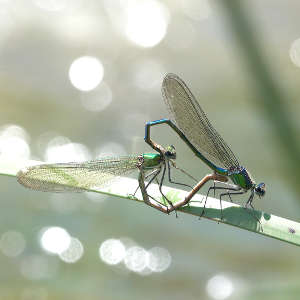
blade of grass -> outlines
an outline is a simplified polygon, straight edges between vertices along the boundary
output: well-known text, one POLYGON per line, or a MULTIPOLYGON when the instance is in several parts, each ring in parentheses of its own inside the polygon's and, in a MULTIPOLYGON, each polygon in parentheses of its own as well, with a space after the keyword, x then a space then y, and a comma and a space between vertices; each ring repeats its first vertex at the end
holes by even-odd
MULTIPOLYGON (((220 202, 219 199, 209 197, 206 205, 204 218, 221 223, 227 224, 233 226, 260 234, 296 245, 300 246, 300 223, 296 222, 257 210, 246 210, 245 208, 230 202, 222 201, 223 213, 224 218, 221 220, 220 202), (251 214, 254 214, 260 221, 261 225, 257 221, 251 214)), ((127 178, 119 178, 121 179, 106 188, 100 189, 92 189, 88 191, 131 200, 134 200, 141 203, 143 202, 140 190, 135 197, 129 193, 134 191, 138 185, 138 180, 127 178)), ((9 176, 16 176, 18 170, 26 166, 33 165, 40 163, 36 161, 15 161, 11 162, 5 161, 0 161, 0 175, 9 176)), ((200 217, 202 213, 205 196, 197 193, 192 199, 189 205, 188 205, 177 210, 182 212, 200 217)), ((175 203, 187 196, 188 192, 164 186, 163 190, 168 199, 175 203)), ((163 204, 163 200, 156 184, 151 184, 146 191, 163 204)), ((23 192, 26 192, 25 187, 23 192)))

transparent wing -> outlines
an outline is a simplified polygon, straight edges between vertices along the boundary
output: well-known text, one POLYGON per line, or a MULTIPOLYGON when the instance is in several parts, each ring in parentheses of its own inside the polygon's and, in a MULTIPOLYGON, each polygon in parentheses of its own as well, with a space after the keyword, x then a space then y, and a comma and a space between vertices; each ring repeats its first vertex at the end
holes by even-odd
POLYGON ((227 144, 210 123, 204 112, 187 86, 176 74, 167 74, 163 81, 162 88, 162 92, 164 100, 168 108, 170 115, 170 119, 174 121, 180 129, 199 152, 201 152, 205 157, 216 165, 227 169, 234 166, 239 166, 239 162, 227 144))
POLYGON ((18 172, 17 177, 18 182, 28 188, 39 191, 58 192, 81 192, 94 187, 102 187, 110 183, 119 176, 126 175, 138 168, 139 158, 138 156, 123 156, 125 157, 110 158, 79 163, 74 162, 68 163, 45 164, 32 166, 18 172))

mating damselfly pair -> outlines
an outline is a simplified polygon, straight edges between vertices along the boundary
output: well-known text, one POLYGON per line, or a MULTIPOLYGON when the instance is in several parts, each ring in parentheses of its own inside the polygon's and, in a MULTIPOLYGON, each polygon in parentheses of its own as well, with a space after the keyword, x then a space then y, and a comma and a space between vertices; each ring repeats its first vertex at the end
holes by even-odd
POLYGON ((162 83, 162 94, 171 118, 146 123, 145 130, 145 141, 157 152, 138 155, 104 159, 78 163, 73 162, 69 163, 43 164, 29 167, 17 173, 18 182, 27 187, 35 190, 53 192, 79 192, 106 185, 113 181, 116 177, 126 175, 135 170, 139 170, 138 182, 145 203, 165 213, 169 213, 188 203, 192 198, 207 181, 211 180, 215 182, 208 190, 202 212, 204 215, 206 202, 210 191, 221 190, 220 197, 221 219, 223 219, 222 198, 226 195, 231 199, 231 195, 239 195, 250 191, 250 195, 245 206, 253 208, 252 202, 255 194, 261 197, 265 194, 265 183, 256 184, 249 173, 239 162, 229 147, 210 123, 204 112, 185 83, 176 74, 167 74, 162 83), (172 167, 178 168, 175 163, 176 155, 174 146, 163 147, 152 140, 150 136, 150 127, 161 124, 167 124, 172 128, 194 153, 200 159, 213 170, 212 174, 206 176, 194 186, 189 194, 183 199, 173 204, 164 194, 162 186, 167 172, 170 183, 190 186, 183 183, 173 182, 171 175, 172 167), (162 175, 159 182, 159 190, 165 202, 161 203, 153 198, 147 193, 147 189, 154 180, 158 181, 158 175, 162 175), (215 181, 223 182, 224 186, 216 186, 215 181), (233 184, 227 184, 229 178, 233 184), (148 182, 144 183, 147 178, 148 182))

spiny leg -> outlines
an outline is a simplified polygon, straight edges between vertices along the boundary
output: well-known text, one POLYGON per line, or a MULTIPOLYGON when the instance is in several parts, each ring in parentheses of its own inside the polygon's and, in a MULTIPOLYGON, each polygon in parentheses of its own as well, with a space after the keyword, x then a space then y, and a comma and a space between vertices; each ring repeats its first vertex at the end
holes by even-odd
POLYGON ((209 187, 209 188, 206 195, 204 205, 200 216, 199 219, 204 215, 205 211, 205 209, 207 201, 208 196, 210 191, 212 187, 209 187))
POLYGON ((249 207, 247 206, 250 205, 253 210, 254 208, 252 204, 252 200, 253 202, 254 195, 253 190, 250 196, 245 205, 245 208, 249 207))
MULTIPOLYGON (((252 211, 248 209, 248 203, 254 212, 254 206, 253 208, 252 201, 254 196, 253 192, 252 192, 247 202, 244 207, 249 214, 254 218, 255 218, 258 223, 259 221, 260 227, 262 230, 262 225, 260 221, 257 217, 252 211)), ((240 192, 231 192, 224 193, 220 195, 220 200, 222 196, 229 195, 227 196, 234 195, 240 195, 245 193, 248 191, 244 191, 240 192)))
POLYGON ((158 169, 153 172, 152 172, 146 176, 145 175, 145 179, 150 176, 153 175, 153 176, 148 182, 144 189, 146 194, 147 194, 148 198, 149 197, 157 203, 162 205, 166 207, 166 208, 168 207, 164 204, 158 201, 153 197, 147 193, 147 189, 151 183, 155 180, 157 183, 158 185, 159 183, 157 178, 159 174, 161 171, 161 169, 158 169))
MULTIPOLYGON (((157 175, 155 176, 150 180, 150 184, 152 182, 155 177, 160 173, 160 170, 159 169, 155 169, 155 170, 151 172, 144 177, 146 179, 153 175, 154 174, 155 174, 157 175), (157 171, 157 174, 156 173, 157 171)), ((138 185, 134 193, 133 194, 134 197, 140 187, 139 185, 138 185)), ((147 188, 149 184, 149 182, 146 187, 147 188)))
MULTIPOLYGON (((208 196, 211 190, 214 190, 214 196, 215 194, 215 190, 225 190, 230 191, 228 190, 237 191, 241 189, 238 187, 233 187, 233 185, 230 185, 230 187, 219 187, 215 186, 215 180, 214 182, 214 186, 209 187, 209 188, 206 195, 205 201, 202 212, 200 216, 200 218, 204 215, 207 201, 208 196)), ((222 215, 221 219, 223 219, 223 212, 222 207, 221 200, 220 198, 220 202, 221 214, 222 215)))
MULTIPOLYGON (((145 187, 144 185, 144 191, 142 192, 143 196, 143 198, 146 197, 148 198, 149 197, 155 201, 157 206, 155 206, 156 209, 158 205, 159 206, 163 206, 165 207, 165 211, 163 211, 169 214, 170 211, 175 210, 175 209, 172 202, 168 200, 168 199, 164 194, 162 191, 162 185, 164 178, 166 170, 166 166, 164 164, 164 167, 162 177, 160 182, 159 183, 157 178, 161 171, 161 168, 158 169, 153 172, 149 173, 147 177, 153 175, 153 176, 149 181, 145 187), (164 197, 171 207, 171 210, 164 204, 158 201, 153 197, 147 193, 147 189, 149 186, 155 179, 159 185, 159 190, 163 197, 164 197)), ((140 182, 140 189, 142 185, 140 182)), ((143 171, 141 170, 141 172, 145 172, 143 171)), ((162 211, 163 210, 159 209, 160 210, 162 211)), ((145 180, 145 175, 144 178, 145 180)), ((176 215, 177 217, 177 212, 176 215)))
POLYGON ((227 194, 231 202, 233 203, 233 201, 231 197, 231 192, 230 194, 229 190, 227 190, 227 194))
MULTIPOLYGON (((168 159, 167 163, 168 171, 168 176, 169 182, 175 184, 188 187, 193 188, 193 187, 187 184, 176 182, 172 180, 171 175, 171 171, 170 162, 168 159)), ((177 167, 175 163, 176 162, 172 162, 173 167, 179 170, 196 181, 196 182, 198 181, 189 174, 183 170, 177 167)), ((177 213, 175 209, 176 216, 177 218, 177 213)))
MULTIPOLYGON (((254 211, 254 206, 253 208, 252 202, 254 197, 254 193, 253 190, 252 190, 248 200, 247 201, 244 207, 247 211, 248 212, 249 212, 248 207, 249 204, 252 209, 252 212, 254 211)), ((262 225, 259 219, 258 219, 254 213, 252 213, 250 214, 259 222, 261 230, 263 231, 262 225)))
MULTIPOLYGON (((171 207, 172 208, 171 211, 175 209, 172 202, 168 200, 168 199, 164 194, 162 191, 162 184, 164 179, 166 168, 164 164, 164 167, 162 177, 160 183, 157 178, 161 171, 161 168, 157 169, 149 174, 145 177, 144 178, 148 177, 152 175, 154 176, 152 177, 144 188, 144 192, 145 196, 149 197, 155 201, 158 205, 162 205, 167 208, 167 213, 171 212, 170 211, 170 209, 164 204, 158 201, 153 197, 146 192, 148 191, 146 191, 149 185, 155 180, 159 186, 160 193, 161 193, 163 197, 164 197, 171 207)), ((141 185, 140 183, 139 188, 141 185)), ((177 217, 177 212, 176 215, 177 217)))
POLYGON ((198 191, 209 181, 213 180, 217 182, 224 183, 226 183, 228 180, 229 179, 225 176, 219 174, 213 173, 214 174, 209 174, 205 176, 197 183, 183 200, 179 201, 177 201, 174 205, 175 208, 178 208, 188 204, 198 191))
POLYGON ((171 163, 173 167, 181 172, 193 180, 197 183, 199 182, 199 180, 195 178, 190 174, 183 169, 178 167, 175 163, 174 161, 170 160, 171 163))
MULTIPOLYGON (((214 174, 214 176, 219 176, 219 178, 217 179, 213 179, 214 185, 209 187, 205 198, 207 199, 208 196, 211 190, 214 190, 214 197, 215 195, 215 190, 220 189, 227 189, 227 190, 231 189, 235 191, 241 189, 232 184, 228 184, 225 180, 223 181, 219 180, 225 178, 227 178, 220 175, 214 174), (217 183, 221 183, 226 185, 228 187, 219 187, 215 185, 217 183)), ((191 201, 189 202, 194 202, 192 201, 191 201)))
POLYGON ((152 174, 148 174, 150 175, 144 178, 146 178, 150 176, 152 175, 154 176, 150 179, 145 187, 147 189, 149 186, 153 181, 155 178, 157 181, 157 177, 160 173, 161 171, 160 167, 159 169, 157 169, 153 172, 150 173, 152 174))
POLYGON ((213 187, 214 193, 214 199, 215 197, 215 191, 216 191, 215 187, 216 189, 215 182, 214 180, 213 185, 214 189, 213 187))
POLYGON ((228 188, 226 188, 227 192, 225 193, 221 193, 219 197, 220 201, 221 213, 221 220, 223 220, 224 216, 223 217, 222 202, 222 197, 226 195, 229 196, 229 197, 231 201, 231 196, 229 195, 239 195, 244 194, 248 191, 242 191, 238 192, 238 191, 238 189, 228 188), (237 192, 231 192, 230 194, 229 190, 237 191, 237 192))
MULTIPOLYGON (((148 205, 157 209, 167 214, 169 214, 169 208, 165 205, 159 202, 155 199, 147 194, 145 184, 145 178, 144 171, 141 167, 138 179, 139 183, 139 186, 143 197, 143 201, 148 205), (150 197, 151 199, 151 200, 149 199, 150 197)), ((157 175, 158 174, 155 174, 152 179, 153 180, 157 175)))
POLYGON ((148 197, 152 199, 154 201, 159 205, 164 206, 166 209, 166 213, 169 214, 170 212, 167 206, 167 205, 164 204, 157 200, 152 196, 146 192, 148 197))
MULTIPOLYGON (((194 188, 193 187, 187 184, 173 181, 171 177, 171 171, 170 162, 168 159, 167 163, 168 169, 168 176, 169 182, 175 184, 188 187, 190 188, 194 188)), ((185 171, 176 166, 176 165, 173 161, 172 163, 173 167, 182 172, 186 175, 193 179, 194 180, 196 181, 194 182, 198 182, 198 181, 185 171)))
MULTIPOLYGON (((173 211, 174 209, 174 207, 172 202, 166 197, 162 191, 162 185, 165 177, 166 169, 166 163, 164 163, 163 171, 159 185, 159 190, 161 194, 166 200, 168 203, 172 208, 173 211)), ((177 218, 177 213, 175 209, 176 216, 177 218)))
POLYGON ((192 188, 192 187, 186 184, 173 181, 171 177, 171 170, 169 161, 167 161, 168 175, 168 179, 170 183, 179 185, 184 186, 186 186, 192 188))
MULTIPOLYGON (((167 207, 166 205, 160 202, 153 197, 147 193, 147 189, 151 183, 155 180, 156 180, 159 185, 158 179, 157 178, 161 171, 161 168, 158 169, 154 171, 156 172, 150 172, 152 173, 147 175, 154 175, 153 176, 149 181, 145 187, 145 192, 147 195, 149 197, 159 204, 163 205, 163 206, 167 207)), ((150 176, 146 176, 148 177, 150 176)))
MULTIPOLYGON (((240 190, 240 188, 234 189, 236 188, 228 188, 224 187, 225 190, 226 188, 227 192, 225 193, 223 193, 223 195, 227 195, 231 203, 232 202, 233 204, 233 201, 231 197, 231 194, 236 194, 234 193, 230 193, 229 191, 231 190, 236 191, 240 190)), ((242 194, 245 192, 241 193, 242 194)))

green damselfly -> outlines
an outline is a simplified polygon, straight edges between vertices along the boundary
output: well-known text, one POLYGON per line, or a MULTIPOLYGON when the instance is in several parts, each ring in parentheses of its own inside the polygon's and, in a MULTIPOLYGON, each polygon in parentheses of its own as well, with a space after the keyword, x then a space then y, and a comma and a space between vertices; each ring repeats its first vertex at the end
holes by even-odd
MULTIPOLYGON (((180 137, 189 147, 194 153, 198 157, 214 171, 214 174, 218 174, 222 180, 221 181, 226 182, 228 177, 232 180, 233 184, 225 184, 225 187, 214 186, 215 184, 208 189, 202 214, 204 214, 206 202, 210 191, 223 190, 227 191, 220 194, 221 217, 223 220, 222 203, 221 201, 223 196, 228 195, 231 201, 231 195, 243 194, 250 191, 250 195, 245 205, 246 209, 249 205, 253 209, 252 201, 255 193, 261 198, 265 193, 265 183, 256 184, 249 173, 238 161, 236 157, 223 139, 210 123, 207 117, 192 93, 185 83, 177 75, 169 73, 165 77, 162 84, 162 94, 170 115, 170 119, 164 119, 148 122, 145 128, 145 141, 153 148, 153 142, 150 137, 150 127, 159 124, 168 124, 180 137)), ((195 187, 185 199, 190 200, 195 193, 203 186, 203 184, 195 187)))
POLYGON ((189 185, 173 181, 171 177, 171 167, 178 169, 182 172, 195 180, 194 178, 183 170, 177 167, 175 163, 176 153, 174 146, 163 147, 155 144, 154 147, 160 153, 145 153, 141 155, 135 155, 112 158, 108 158, 83 162, 57 163, 31 166, 17 172, 17 179, 19 183, 28 188, 39 191, 50 192, 83 192, 97 187, 102 187, 107 185, 120 176, 128 175, 135 170, 139 170, 139 175, 138 180, 143 199, 145 203, 167 214, 185 204, 185 199, 184 199, 173 204, 164 194, 162 190, 162 185, 167 171, 170 183, 186 186, 190 186, 189 185), (159 184, 159 191, 165 200, 164 203, 159 202, 147 194, 147 188, 155 179, 159 184), (161 174, 160 183, 156 178, 161 174), (149 180, 145 186, 145 179, 149 180))

